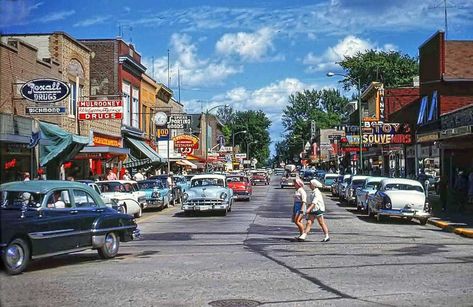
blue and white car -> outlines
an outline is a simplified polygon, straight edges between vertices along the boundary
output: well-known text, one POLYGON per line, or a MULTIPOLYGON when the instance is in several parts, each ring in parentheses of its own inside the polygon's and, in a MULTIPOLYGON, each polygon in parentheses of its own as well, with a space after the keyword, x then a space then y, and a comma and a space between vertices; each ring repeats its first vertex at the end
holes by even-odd
POLYGON ((186 214, 204 211, 212 211, 220 213, 224 215, 231 211, 234 199, 233 192, 228 186, 227 184, 225 175, 208 174, 192 176, 190 187, 183 195, 183 203, 181 208, 186 214))
POLYGON ((139 190, 145 192, 146 202, 147 204, 145 208, 165 208, 169 207, 172 198, 171 194, 170 189, 164 186, 160 180, 143 180, 138 182, 139 190))
POLYGON ((356 203, 356 192, 364 183, 368 176, 355 175, 351 177, 351 180, 347 187, 345 191, 345 199, 349 206, 352 203, 356 203))
POLYGON ((381 180, 386 179, 386 177, 368 177, 365 181, 364 185, 359 189, 356 192, 357 210, 360 211, 366 211, 367 209, 367 204, 368 198, 372 195, 374 195, 377 190, 381 180))

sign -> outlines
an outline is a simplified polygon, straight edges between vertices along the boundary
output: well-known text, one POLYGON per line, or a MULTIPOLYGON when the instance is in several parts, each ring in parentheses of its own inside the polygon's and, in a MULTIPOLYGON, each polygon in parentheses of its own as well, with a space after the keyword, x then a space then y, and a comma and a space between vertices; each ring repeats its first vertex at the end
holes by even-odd
POLYGON ((393 123, 371 122, 364 122, 363 125, 362 132, 366 133, 377 134, 392 134, 396 133, 405 134, 411 133, 411 129, 409 124, 407 123, 393 123))
POLYGON ((199 140, 197 137, 190 135, 178 135, 173 138, 174 146, 175 149, 184 156, 186 156, 193 153, 194 149, 198 149, 199 145, 199 140))
POLYGON ((65 82, 55 79, 35 79, 25 83, 20 89, 20 93, 22 97, 30 101, 37 103, 54 103, 60 101, 64 99, 68 96, 70 92, 70 88, 65 82))
POLYGON ((163 129, 156 129, 156 142, 169 140, 170 139, 169 134, 169 129, 165 129, 167 128, 163 129))
POLYGON ((244 165, 249 164, 252 162, 249 160, 243 160, 243 164, 246 164, 244 165))
POLYGON ((231 152, 233 151, 233 147, 223 146, 222 146, 219 151, 220 152, 231 152))
POLYGON ((93 138, 93 142, 95 146, 100 145, 116 147, 121 147, 121 144, 120 139, 107 137, 103 136, 96 135, 94 134, 93 138))
POLYGON ((441 128, 445 130, 447 129, 460 127, 465 126, 473 125, 473 106, 471 106, 460 110, 452 112, 453 113, 446 114, 441 117, 441 128))
POLYGON ((36 115, 61 115, 66 113, 66 108, 64 107, 26 107, 25 112, 27 113, 25 114, 36 115))
POLYGON ((412 138, 410 134, 382 134, 378 135, 374 134, 363 134, 363 144, 411 144, 412 142, 412 138))
POLYGON ((238 159, 245 159, 247 158, 247 154, 245 153, 237 153, 236 155, 235 153, 235 158, 238 159))
POLYGON ((78 101, 78 114, 79 120, 89 120, 112 119, 121 119, 123 111, 123 102, 120 100, 97 100, 93 101, 78 101))
POLYGON ((192 116, 188 115, 171 115, 167 123, 167 128, 170 129, 183 129, 190 125, 191 125, 192 116))
POLYGON ((315 136, 316 132, 316 128, 315 121, 313 120, 311 120, 311 138, 312 140, 315 136))
POLYGON ((417 142, 421 143, 426 142, 433 142, 438 140, 439 138, 439 134, 438 132, 434 132, 432 133, 424 134, 420 134, 416 136, 417 142))

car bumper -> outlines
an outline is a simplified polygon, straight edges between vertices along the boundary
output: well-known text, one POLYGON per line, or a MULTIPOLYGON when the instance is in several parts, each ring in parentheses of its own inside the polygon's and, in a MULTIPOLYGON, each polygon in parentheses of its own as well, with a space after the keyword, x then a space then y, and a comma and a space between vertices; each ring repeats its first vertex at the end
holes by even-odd
POLYGON ((384 209, 379 209, 378 214, 386 216, 405 217, 423 218, 427 218, 431 217, 431 214, 427 212, 421 211, 409 210, 399 209, 401 210, 396 210, 390 209, 392 210, 384 209))
POLYGON ((164 200, 162 199, 149 199, 148 201, 147 199, 146 206, 143 208, 159 208, 164 206, 164 200))
POLYGON ((236 199, 250 199, 251 194, 248 192, 234 192, 233 198, 236 199))
POLYGON ((229 206, 228 204, 224 204, 204 205, 198 205, 188 204, 184 204, 181 208, 182 210, 187 211, 216 211, 227 210, 229 206))

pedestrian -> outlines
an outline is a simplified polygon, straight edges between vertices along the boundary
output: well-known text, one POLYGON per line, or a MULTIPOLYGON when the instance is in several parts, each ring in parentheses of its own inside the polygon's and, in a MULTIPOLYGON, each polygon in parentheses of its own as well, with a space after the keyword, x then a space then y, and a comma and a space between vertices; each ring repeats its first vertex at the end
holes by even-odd
POLYGON ((29 172, 25 172, 23 175, 23 181, 30 181, 30 174, 29 172))
POLYGON ((315 179, 310 180, 310 187, 311 191, 308 197, 308 203, 306 212, 307 216, 307 223, 305 229, 303 233, 299 238, 301 240, 306 240, 307 236, 310 231, 315 219, 317 219, 317 221, 323 231, 325 236, 322 242, 326 242, 330 241, 329 232, 324 218, 325 208, 324 200, 322 194, 318 188, 322 188, 322 183, 315 179))
POLYGON ((117 176, 116 175, 111 168, 108 169, 107 178, 106 176, 107 180, 117 180, 117 176))
POLYGON ((135 181, 139 181, 144 180, 144 177, 140 171, 139 169, 136 174, 133 177, 133 178, 135 181))
POLYGON ((124 173, 122 178, 124 179, 122 180, 131 180, 131 176, 128 170, 126 169, 124 173))
POLYGON ((296 225, 299 231, 299 236, 296 237, 297 240, 301 234, 302 235, 304 231, 304 226, 302 221, 303 219, 306 207, 306 203, 307 195, 304 189, 304 185, 303 181, 299 178, 294 180, 294 186, 296 190, 294 196, 294 202, 293 207, 292 220, 296 225))

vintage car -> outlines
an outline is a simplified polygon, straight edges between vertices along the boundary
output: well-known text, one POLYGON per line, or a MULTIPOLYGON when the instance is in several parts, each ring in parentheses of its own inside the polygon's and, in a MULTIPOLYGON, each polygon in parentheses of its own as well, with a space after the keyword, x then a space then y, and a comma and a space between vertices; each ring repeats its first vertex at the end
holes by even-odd
POLYGON ((346 174, 348 175, 344 175, 343 180, 339 182, 338 187, 338 192, 339 200, 342 201, 344 200, 346 188, 350 184, 352 175, 346 174))
POLYGON ((232 210, 233 200, 233 191, 228 187, 225 175, 209 174, 195 175, 191 181, 191 187, 183 196, 183 203, 181 208, 186 214, 194 212, 209 211, 215 211, 225 215, 232 210))
POLYGON ((133 218, 107 207, 97 193, 86 184, 70 181, 46 180, 44 181, 28 181, 7 183, 0 185, 0 254, 5 269, 8 274, 19 274, 27 268, 30 260, 75 252, 88 249, 96 249, 101 258, 113 258, 118 254, 120 242, 130 241, 139 236, 139 231, 133 218))
POLYGON ((248 177, 239 175, 229 175, 231 176, 227 176, 227 181, 228 187, 232 189, 233 191, 234 199, 237 200, 242 199, 251 200, 252 192, 252 186, 250 181, 248 177))
POLYGON ((113 180, 109 181, 100 181, 96 182, 100 188, 103 195, 112 199, 113 199, 123 206, 125 213, 132 215, 138 218, 142 216, 142 210, 147 206, 145 193, 143 191, 139 191, 139 188, 136 181, 128 180, 113 180))
POLYGON ((163 185, 161 181, 157 180, 148 180, 144 180, 138 181, 139 190, 145 192, 146 202, 147 203, 146 208, 165 208, 169 207, 171 200, 171 195, 170 190, 163 185))
POLYGON ((173 178, 176 185, 177 186, 180 188, 181 195, 187 191, 190 187, 190 181, 188 181, 186 177, 181 175, 174 175, 173 178))
POLYGON ((346 189, 345 190, 345 195, 344 199, 350 206, 352 203, 356 203, 356 190, 361 187, 364 183, 368 176, 354 175, 356 176, 352 176, 350 183, 348 184, 346 189))
POLYGON ((304 182, 311 182, 309 181, 315 178, 315 170, 307 169, 308 170, 304 170, 302 179, 303 179, 304 182))
POLYGON ((326 173, 322 181, 323 186, 322 189, 325 190, 330 190, 332 185, 338 177, 339 176, 338 174, 330 173, 326 173))
POLYGON ((256 171, 251 173, 251 181, 252 185, 262 184, 267 185, 269 185, 270 179, 266 171, 256 171))
POLYGON ((378 189, 373 196, 368 199, 368 215, 372 217, 376 216, 378 221, 380 221, 385 217, 393 217, 391 216, 406 218, 410 220, 413 218, 418 219, 421 225, 425 225, 430 217, 430 208, 429 204, 426 200, 424 189, 421 183, 415 180, 396 178, 388 178, 381 181, 378 189))
POLYGON ((284 175, 284 169, 282 168, 275 168, 274 170, 274 174, 277 176, 281 176, 284 175))
POLYGON ((119 204, 116 200, 112 199, 109 197, 104 195, 97 184, 92 180, 76 180, 76 182, 84 183, 90 187, 99 194, 106 206, 114 209, 118 211, 118 212, 125 213, 124 210, 123 204, 119 204))
POLYGON ((387 178, 385 177, 368 177, 361 188, 356 190, 356 194, 357 210, 360 211, 366 211, 367 209, 367 204, 368 198, 376 192, 378 188, 381 181, 382 180, 387 178))
POLYGON ((286 175, 282 177, 280 181, 280 185, 281 189, 287 187, 293 187, 294 185, 294 181, 297 177, 298 179, 297 173, 293 172, 289 173, 286 174, 286 175))
MULTIPOLYGON (((178 203, 181 204, 182 202, 183 191, 181 189, 180 185, 174 184, 171 188, 168 183, 168 179, 169 175, 165 174, 161 174, 163 175, 152 176, 147 179, 157 180, 161 181, 163 185, 167 188, 169 188, 171 192, 171 203, 174 205, 178 203)), ((173 182, 175 183, 175 179, 173 182)))
POLYGON ((339 183, 343 181, 343 179, 344 175, 338 175, 338 176, 334 181, 334 182, 331 187, 331 192, 332 196, 338 196, 339 194, 338 187, 339 189, 339 183))

